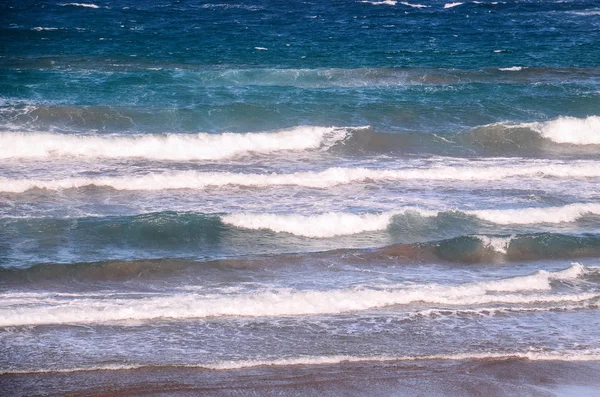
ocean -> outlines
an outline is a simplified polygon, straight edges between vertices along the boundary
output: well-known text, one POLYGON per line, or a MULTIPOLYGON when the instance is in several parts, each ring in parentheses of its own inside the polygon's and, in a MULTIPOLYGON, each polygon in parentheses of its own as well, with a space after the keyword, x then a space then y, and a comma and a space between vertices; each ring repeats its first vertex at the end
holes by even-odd
POLYGON ((89 2, 6 0, 0 3, 0 396, 57 395, 255 396, 267 395, 342 396, 360 395, 592 396, 600 390, 600 34, 600 4, 594 0, 415 1, 183 0, 93 0, 89 2))

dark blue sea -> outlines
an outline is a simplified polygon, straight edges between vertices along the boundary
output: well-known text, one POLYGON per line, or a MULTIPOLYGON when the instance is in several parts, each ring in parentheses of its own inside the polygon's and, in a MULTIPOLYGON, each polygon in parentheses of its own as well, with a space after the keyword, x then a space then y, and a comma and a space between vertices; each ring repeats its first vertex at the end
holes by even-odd
POLYGON ((104 0, 59 1, 7 0, 0 2, 0 395, 228 395, 475 395, 594 395, 599 389, 600 337, 600 2, 593 0, 515 0, 499 1, 383 0, 232 0, 228 1, 104 0))

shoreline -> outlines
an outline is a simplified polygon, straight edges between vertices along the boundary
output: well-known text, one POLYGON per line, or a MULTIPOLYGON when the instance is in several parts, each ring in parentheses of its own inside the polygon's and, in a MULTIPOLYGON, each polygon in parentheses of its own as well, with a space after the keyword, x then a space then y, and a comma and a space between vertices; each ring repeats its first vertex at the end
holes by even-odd
POLYGON ((427 395, 496 396, 520 395, 537 396, 591 396, 600 389, 600 361, 537 361, 515 358, 501 359, 440 360, 433 361, 425 360, 386 362, 364 362, 312 365, 266 366, 239 369, 219 370, 179 367, 149 367, 121 370, 102 370, 61 373, 28 373, 0 375, 0 387, 7 396, 36 396, 69 395, 102 397, 115 396, 180 396, 198 395, 217 396, 262 396, 266 395, 301 396, 427 395))

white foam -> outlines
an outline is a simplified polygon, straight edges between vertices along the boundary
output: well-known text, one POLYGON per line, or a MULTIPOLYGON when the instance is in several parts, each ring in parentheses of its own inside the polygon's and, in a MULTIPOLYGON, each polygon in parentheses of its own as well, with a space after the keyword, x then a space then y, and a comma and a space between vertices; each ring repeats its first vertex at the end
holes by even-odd
POLYGON ((235 214, 227 215, 222 218, 223 222, 238 227, 248 229, 268 229, 277 232, 285 232, 300 236, 316 238, 324 238, 361 233, 368 231, 385 230, 393 217, 395 212, 389 212, 378 214, 366 214, 334 213, 333 212, 317 215, 287 215, 265 214, 235 214))
POLYGON ((401 2, 400 4, 410 7, 417 8, 430 8, 430 6, 419 4, 414 4, 406 2, 401 2))
POLYGON ((492 249, 496 252, 502 254, 507 254, 507 250, 509 245, 513 238, 514 237, 505 237, 483 236, 476 236, 484 245, 492 249))
POLYGON ((600 116, 591 116, 583 119, 572 117, 560 117, 554 120, 538 123, 530 123, 526 125, 540 133, 545 138, 558 143, 565 143, 579 145, 600 145, 600 116))
POLYGON ((582 16, 600 16, 600 10, 596 9, 597 10, 593 10, 575 11, 568 11, 569 14, 577 15, 582 16))
MULTIPOLYGON (((277 232, 285 232, 300 236, 315 238, 328 238, 338 236, 351 235, 371 231, 386 230, 393 217, 411 211, 425 217, 434 217, 447 210, 405 209, 374 214, 357 214, 340 212, 336 213, 332 212, 314 215, 243 213, 226 215, 222 218, 223 222, 237 227, 254 230, 267 229, 277 232)), ((552 207, 488 210, 478 210, 452 211, 474 216, 480 219, 501 225, 518 224, 531 224, 572 222, 588 214, 600 214, 600 204, 593 203, 587 204, 576 203, 560 207, 552 207)))
POLYGON ((374 1, 368 1, 364 0, 360 2, 367 3, 369 3, 373 5, 390 5, 392 6, 397 4, 397 1, 393 0, 374 1))
POLYGON ((517 209, 487 210, 483 210, 465 211, 465 213, 472 215, 484 220, 497 224, 505 225, 510 224, 528 224, 551 223, 565 223, 572 222, 588 214, 600 214, 600 203, 577 203, 558 207, 525 208, 517 209))
POLYGON ((35 27, 31 29, 35 31, 54 31, 58 30, 58 28, 50 27, 35 27))
POLYGON ((253 153, 266 153, 289 150, 303 150, 325 148, 346 137, 347 130, 342 128, 302 126, 275 132, 210 134, 206 133, 190 134, 85 136, 45 133, 0 133, 0 159, 37 158, 47 158, 64 156, 75 157, 110 158, 129 158, 133 157, 168 160, 213 160, 253 153))
POLYGON ((92 185, 108 187, 119 190, 155 190, 178 189, 199 189, 232 185, 252 187, 265 187, 290 185, 314 188, 325 188, 353 183, 368 182, 416 180, 484 181, 501 180, 512 178, 538 178, 542 177, 563 178, 600 178, 600 163, 593 161, 574 161, 568 164, 557 164, 552 162, 528 165, 488 166, 475 167, 471 166, 446 166, 397 170, 334 167, 318 172, 309 171, 286 174, 271 173, 263 174, 220 172, 175 171, 137 176, 105 177, 85 177, 45 180, 0 178, 0 191, 18 193, 34 188, 57 190, 83 187, 92 185))
POLYGON ((66 4, 62 4, 62 6, 75 6, 89 8, 97 9, 100 7, 96 5, 91 3, 64 3, 66 4))
POLYGON ((532 274, 504 279, 477 282, 455 285, 428 284, 424 285, 383 285, 379 288, 358 286, 351 288, 332 290, 303 290, 281 289, 258 290, 254 292, 222 295, 205 295, 187 292, 175 294, 151 295, 142 299, 138 297, 118 296, 109 298, 95 294, 69 297, 49 297, 47 293, 40 295, 21 296, 19 301, 0 308, 0 327, 46 324, 81 323, 94 323, 110 321, 197 318, 228 316, 262 317, 308 315, 336 314, 374 309, 393 305, 428 304, 456 307, 488 304, 541 305, 552 303, 576 303, 598 298, 597 294, 586 293, 572 294, 552 294, 550 280, 576 279, 585 273, 585 268, 577 263, 564 270, 555 272, 539 271, 532 274))
POLYGON ((464 4, 463 2, 454 2, 452 3, 447 3, 444 5, 444 9, 452 8, 464 4))
POLYGON ((499 68, 500 71, 520 71, 524 68, 520 66, 511 66, 513 67, 503 68, 499 68))
MULTIPOLYGON (((198 368, 216 370, 231 370, 267 366, 331 365, 344 363, 382 362, 423 361, 449 361, 482 360, 528 359, 534 361, 600 361, 600 349, 587 349, 585 350, 567 350, 539 352, 534 351, 514 352, 472 352, 449 354, 414 356, 358 356, 342 355, 320 356, 302 356, 276 359, 234 360, 211 363, 179 364, 169 365, 161 364, 162 367, 185 368, 198 368)), ((109 365, 67 368, 31 369, 0 369, 0 375, 9 374, 55 373, 66 373, 96 371, 117 371, 147 368, 152 366, 145 364, 113 364, 109 365)))
POLYGON ((476 353, 478 352, 441 355, 413 356, 351 356, 345 355, 310 357, 301 357, 282 359, 262 360, 233 361, 203 365, 204 368, 218 370, 225 370, 240 369, 261 366, 318 365, 328 365, 342 363, 373 362, 414 361, 424 360, 429 361, 447 361, 470 360, 500 359, 519 358, 540 361, 553 360, 576 361, 596 361, 600 359, 600 350, 596 349, 591 349, 587 350, 567 351, 558 351, 541 353, 532 351, 526 352, 502 353, 490 352, 476 353))
POLYGON ((266 51, 269 49, 265 47, 255 47, 256 50, 265 51, 266 51))
POLYGON ((409 318, 428 317, 457 316, 471 316, 486 317, 505 314, 516 313, 530 313, 554 311, 566 311, 590 309, 594 309, 598 308, 598 304, 591 301, 586 301, 574 304, 546 305, 537 307, 531 306, 516 306, 486 307, 474 309, 466 309, 462 308, 456 309, 449 308, 437 309, 429 309, 407 313, 409 318))

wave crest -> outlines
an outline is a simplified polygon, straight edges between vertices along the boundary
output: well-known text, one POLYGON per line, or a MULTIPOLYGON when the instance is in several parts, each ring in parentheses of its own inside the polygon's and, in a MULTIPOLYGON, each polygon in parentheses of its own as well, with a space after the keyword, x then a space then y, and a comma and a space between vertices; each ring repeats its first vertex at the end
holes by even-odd
POLYGON ((275 132, 210 134, 206 133, 190 134, 142 135, 123 135, 91 136, 44 133, 0 133, 0 159, 39 158, 74 157, 101 158, 141 158, 167 160, 212 160, 245 155, 252 153, 268 153, 280 151, 293 151, 326 148, 346 137, 347 129, 334 127, 321 127, 302 126, 275 132))
POLYGON ((481 220, 500 225, 521 225, 551 223, 565 223, 572 222, 588 214, 600 214, 600 204, 592 203, 577 203, 559 207, 554 207, 490 210, 440 210, 410 209, 391 211, 375 214, 329 213, 314 215, 297 215, 253 214, 247 213, 226 215, 222 218, 223 222, 240 228, 253 229, 267 229, 277 232, 285 232, 300 236, 316 238, 327 238, 361 233, 371 231, 385 230, 389 227, 393 227, 405 217, 411 218, 415 216, 426 218, 449 214, 472 216, 481 220))

